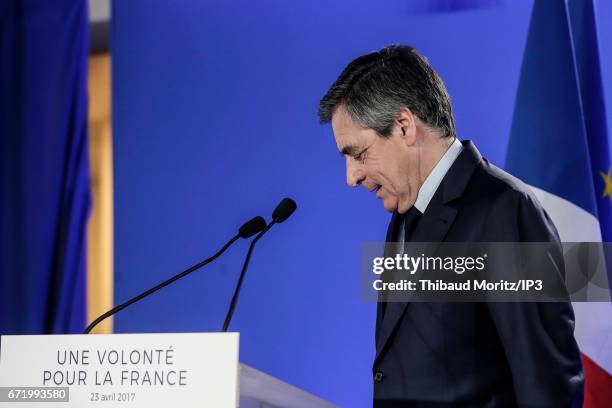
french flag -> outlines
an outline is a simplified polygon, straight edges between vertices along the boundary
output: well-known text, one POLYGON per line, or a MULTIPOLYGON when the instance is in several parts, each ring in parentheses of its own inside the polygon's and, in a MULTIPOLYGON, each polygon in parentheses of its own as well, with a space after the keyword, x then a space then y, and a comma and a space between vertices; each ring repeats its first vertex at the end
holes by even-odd
MULTIPOLYGON (((612 242, 612 169, 610 163, 606 119, 600 67, 595 10, 592 0, 545 1, 536 0, 533 9, 521 73, 508 150, 506 169, 529 184, 556 225, 562 241, 569 242, 612 242)), ((576 324, 575 335, 582 353, 585 372, 585 408, 612 407, 612 304, 608 302, 575 303, 576 324)), ((608 284, 605 289, 610 290, 612 264, 608 266, 608 284)))

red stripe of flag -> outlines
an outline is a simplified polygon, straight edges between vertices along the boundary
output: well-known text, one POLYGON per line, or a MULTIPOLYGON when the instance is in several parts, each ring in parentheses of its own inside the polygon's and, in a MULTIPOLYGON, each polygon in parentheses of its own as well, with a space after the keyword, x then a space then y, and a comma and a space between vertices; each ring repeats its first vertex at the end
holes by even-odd
POLYGON ((612 375, 605 370, 584 354, 582 354, 582 359, 585 375, 585 395, 583 408, 610 408, 612 405, 612 375))

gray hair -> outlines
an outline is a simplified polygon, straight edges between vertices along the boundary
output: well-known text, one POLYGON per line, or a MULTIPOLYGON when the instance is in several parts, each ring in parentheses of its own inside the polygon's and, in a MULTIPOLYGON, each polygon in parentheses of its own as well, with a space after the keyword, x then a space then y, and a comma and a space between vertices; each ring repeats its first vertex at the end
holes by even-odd
POLYGON ((357 58, 347 66, 320 102, 318 112, 320 123, 329 123, 338 107, 343 106, 354 121, 363 127, 375 130, 381 137, 390 137, 392 128, 401 108, 406 107, 424 123, 430 127, 439 131, 443 137, 455 137, 456 133, 449 96, 442 80, 424 57, 419 54, 413 47, 402 45, 393 45, 357 58))

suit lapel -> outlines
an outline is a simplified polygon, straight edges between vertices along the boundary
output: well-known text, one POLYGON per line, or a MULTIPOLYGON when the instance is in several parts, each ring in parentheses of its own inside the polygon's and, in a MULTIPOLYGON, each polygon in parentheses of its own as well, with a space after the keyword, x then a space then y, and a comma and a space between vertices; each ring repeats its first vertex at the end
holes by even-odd
MULTIPOLYGON (((448 204, 462 195, 471 177, 482 157, 470 140, 462 142, 464 149, 448 171, 433 197, 421 219, 413 235, 410 239, 411 242, 443 242, 459 211, 457 207, 448 204)), ((402 302, 390 302, 385 306, 379 302, 376 327, 376 351, 375 364, 410 303, 402 302)), ((385 256, 394 256, 394 247, 388 243, 397 238, 397 229, 402 223, 398 222, 402 217, 394 213, 387 234, 387 244, 385 248, 385 256)))
MULTIPOLYGON (((396 243, 399 231, 403 224, 404 217, 398 213, 394 212, 388 227, 386 237, 386 242, 384 250, 384 257, 394 256, 392 254, 396 251, 397 243, 396 243)), ((381 331, 380 329, 387 304, 385 299, 383 297, 383 292, 379 292, 377 307, 376 328, 376 344, 379 344, 381 331)))
MULTIPOLYGON (((443 241, 457 213, 457 209, 441 205, 429 206, 423 215, 413 235, 410 240, 412 242, 439 242, 443 241)), ((378 309, 380 315, 381 305, 384 311, 384 317, 377 316, 377 337, 375 362, 386 344, 405 311, 409 304, 406 302, 389 302, 384 308, 384 304, 379 303, 378 309)), ((385 252, 385 256, 394 256, 385 252)))

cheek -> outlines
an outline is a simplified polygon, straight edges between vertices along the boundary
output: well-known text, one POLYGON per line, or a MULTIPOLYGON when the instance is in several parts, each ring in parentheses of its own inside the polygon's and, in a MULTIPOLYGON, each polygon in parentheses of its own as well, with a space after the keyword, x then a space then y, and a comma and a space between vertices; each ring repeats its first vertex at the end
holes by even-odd
POLYGON ((401 172, 396 169, 395 171, 390 171, 385 174, 385 180, 388 190, 395 195, 405 194, 410 184, 406 174, 402 174, 401 172))

